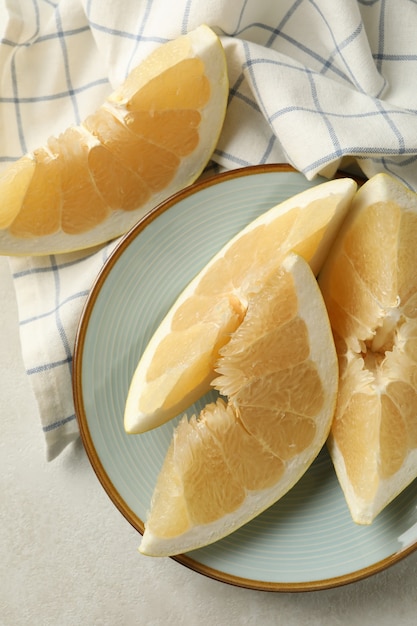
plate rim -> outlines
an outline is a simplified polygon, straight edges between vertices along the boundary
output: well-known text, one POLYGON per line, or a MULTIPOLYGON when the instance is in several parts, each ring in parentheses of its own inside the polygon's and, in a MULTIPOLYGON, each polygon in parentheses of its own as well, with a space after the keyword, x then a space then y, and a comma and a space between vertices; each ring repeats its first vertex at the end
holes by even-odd
MULTIPOLYGON (((265 173, 284 173, 291 172, 303 175, 291 165, 282 163, 247 166, 215 174, 200 180, 177 192, 160 203, 143 216, 119 241, 95 277, 85 301, 77 326, 74 343, 72 381, 72 392, 76 417, 82 442, 91 466, 105 492, 119 511, 135 530, 143 535, 144 523, 128 505, 113 484, 96 450, 89 426, 83 400, 82 379, 84 346, 89 324, 95 305, 105 281, 121 256, 142 231, 152 222, 178 202, 207 188, 231 179, 265 173)), ((417 550, 417 541, 402 549, 368 566, 343 575, 309 581, 291 582, 260 581, 227 573, 204 564, 186 554, 174 555, 169 558, 194 571, 214 580, 235 586, 259 591, 292 592, 302 592, 329 589, 356 582, 385 570, 417 550)), ((351 177, 361 184, 363 180, 346 172, 338 171, 334 177, 351 177)))

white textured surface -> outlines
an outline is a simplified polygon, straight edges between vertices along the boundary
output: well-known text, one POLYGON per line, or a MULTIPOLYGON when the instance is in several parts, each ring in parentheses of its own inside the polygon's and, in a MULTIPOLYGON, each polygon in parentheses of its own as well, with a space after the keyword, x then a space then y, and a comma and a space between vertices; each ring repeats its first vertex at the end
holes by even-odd
POLYGON ((45 460, 43 435, 40 430, 36 406, 22 365, 16 319, 17 311, 7 258, 0 258, 0 283, 2 290, 0 305, 0 386, 1 408, 0 467, 1 521, 0 544, 0 626, 7 626, 166 626, 302 626, 306 625, 331 626, 345 625, 354 626, 414 626, 416 622, 417 596, 417 552, 384 572, 357 583, 325 591, 292 594, 260 592, 233 587, 207 578, 189 570, 170 559, 153 559, 137 553, 138 536, 113 505, 98 482, 80 442, 70 445, 58 459, 48 464, 45 460))

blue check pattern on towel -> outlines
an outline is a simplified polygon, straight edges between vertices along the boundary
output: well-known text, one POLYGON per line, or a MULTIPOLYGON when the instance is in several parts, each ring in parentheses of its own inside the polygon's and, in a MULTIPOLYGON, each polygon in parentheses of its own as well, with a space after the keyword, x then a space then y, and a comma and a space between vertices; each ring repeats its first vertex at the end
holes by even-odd
MULTIPOLYGON (((129 71, 155 47, 204 23, 216 29, 225 47, 230 79, 230 96, 226 121, 210 167, 228 169, 262 163, 289 162, 311 180, 318 173, 331 177, 338 168, 357 167, 367 176, 386 170, 417 191, 417 47, 417 0, 174 0, 124 0, 123 4, 108 0, 0 0, 0 24, 4 32, 0 45, 0 120, 1 130, 0 163, 1 168, 92 112, 129 71)), ((49 460, 55 458, 78 434, 71 389, 71 372, 74 338, 82 307, 95 277, 111 251, 114 243, 91 251, 50 257, 9 259, 17 296, 23 357, 37 402, 49 460)))

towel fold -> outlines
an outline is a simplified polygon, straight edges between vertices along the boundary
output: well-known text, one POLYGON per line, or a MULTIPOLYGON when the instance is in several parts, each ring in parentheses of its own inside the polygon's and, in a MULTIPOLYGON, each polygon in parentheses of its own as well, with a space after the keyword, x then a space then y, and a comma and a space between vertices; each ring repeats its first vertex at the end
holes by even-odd
MULTIPOLYGON (((21 0, 6 0, 0 11, 6 21, 0 47, 0 123, 1 129, 0 164, 2 168, 70 125, 81 122, 124 79, 130 70, 157 46, 206 22, 220 35, 226 54, 230 84, 230 97, 224 127, 210 165, 213 171, 264 163, 290 163, 310 180, 320 173, 331 178, 338 168, 357 167, 368 177, 385 170, 417 191, 417 115, 415 102, 417 3, 404 0, 389 3, 382 0, 219 0, 156 0, 115 2, 111 0, 59 0, 53 3, 21 0)), ((23 358, 36 397, 45 438, 47 460, 53 460, 78 434, 71 389, 71 371, 75 333, 84 303, 95 277, 117 242, 90 251, 44 257, 9 258, 16 292, 23 358)))

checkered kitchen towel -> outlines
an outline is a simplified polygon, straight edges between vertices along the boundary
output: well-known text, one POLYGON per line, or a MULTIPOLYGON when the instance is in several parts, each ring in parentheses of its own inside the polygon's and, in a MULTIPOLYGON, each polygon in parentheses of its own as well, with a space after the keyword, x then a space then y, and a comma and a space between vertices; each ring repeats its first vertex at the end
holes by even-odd
MULTIPOLYGON (((0 0, 0 16, 3 35, 0 45, 0 167, 7 164, 94 110, 111 90, 124 79, 129 70, 158 45, 206 22, 221 36, 226 51, 230 80, 230 98, 225 126, 212 160, 218 167, 227 169, 260 163, 289 162, 311 179, 319 172, 329 176, 352 158, 367 176, 386 170, 417 190, 417 0, 94 0, 0 0)), ((17 297, 23 357, 36 397, 49 460, 57 456, 78 434, 71 392, 71 365, 74 336, 80 312, 94 277, 111 251, 112 244, 93 251, 40 258, 10 259, 17 297)))

